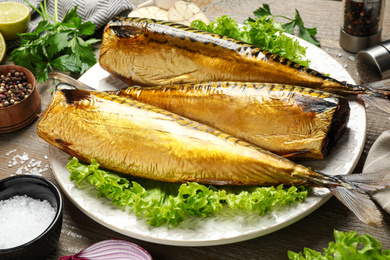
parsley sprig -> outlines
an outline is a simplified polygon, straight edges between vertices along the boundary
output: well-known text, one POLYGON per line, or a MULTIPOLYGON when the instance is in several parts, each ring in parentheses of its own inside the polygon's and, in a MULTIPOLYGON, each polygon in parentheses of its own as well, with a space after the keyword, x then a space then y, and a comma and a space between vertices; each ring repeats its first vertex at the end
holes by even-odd
POLYGON ((33 72, 38 82, 43 82, 48 80, 48 72, 58 70, 64 72, 69 72, 78 74, 82 74, 97 62, 91 45, 101 40, 92 38, 85 40, 81 37, 92 35, 95 30, 95 24, 89 21, 83 23, 81 19, 77 14, 77 6, 67 12, 62 21, 58 20, 58 4, 57 0, 54 1, 55 9, 53 17, 48 14, 46 0, 40 6, 40 10, 36 8, 26 1, 29 5, 41 15, 43 19, 38 25, 35 31, 31 33, 27 32, 19 35, 20 41, 20 46, 12 51, 10 59, 16 64, 27 68, 33 72))
MULTIPOLYGON (((258 8, 254 13, 254 14, 257 18, 268 17, 274 17, 272 18, 278 17, 286 19, 290 21, 290 22, 282 24, 282 28, 286 31, 285 32, 293 35, 295 34, 294 30, 297 26, 299 30, 298 38, 299 37, 317 46, 320 46, 320 42, 315 39, 314 38, 317 33, 317 29, 315 28, 308 28, 304 26, 304 23, 298 11, 299 10, 295 10, 295 17, 294 19, 281 15, 273 15, 270 10, 270 8, 268 4, 263 4, 263 7, 258 8)), ((248 20, 253 22, 254 21, 251 17, 248 20)))

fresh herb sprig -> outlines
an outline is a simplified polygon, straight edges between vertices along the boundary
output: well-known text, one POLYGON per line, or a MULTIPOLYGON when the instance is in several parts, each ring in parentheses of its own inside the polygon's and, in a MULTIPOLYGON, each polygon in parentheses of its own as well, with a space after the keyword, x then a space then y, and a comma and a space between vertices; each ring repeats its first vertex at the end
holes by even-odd
POLYGON ((39 10, 26 1, 31 7, 41 15, 43 19, 38 25, 35 31, 31 33, 24 33, 19 35, 20 41, 20 46, 12 51, 10 59, 16 64, 27 68, 33 72, 38 82, 43 82, 48 80, 48 72, 58 70, 64 72, 69 72, 78 74, 82 74, 97 62, 91 45, 101 40, 92 38, 85 40, 81 37, 93 35, 96 25, 89 21, 83 23, 81 19, 77 14, 77 6, 67 12, 62 21, 58 20, 58 4, 57 0, 54 1, 55 10, 53 17, 49 15, 47 8, 46 0, 44 0, 39 10))
MULTIPOLYGON (((267 17, 271 17, 275 18, 278 17, 286 19, 290 21, 290 22, 282 24, 282 28, 288 33, 294 35, 295 31, 294 32, 295 26, 299 28, 298 38, 299 37, 317 46, 320 46, 320 42, 315 39, 314 38, 317 33, 317 29, 315 28, 309 28, 305 27, 304 23, 298 11, 298 10, 295 9, 295 17, 294 19, 281 15, 273 15, 268 4, 263 4, 263 6, 257 9, 254 13, 254 15, 258 18, 267 17)), ((254 19, 250 18, 249 17, 248 21, 254 21, 254 19)))

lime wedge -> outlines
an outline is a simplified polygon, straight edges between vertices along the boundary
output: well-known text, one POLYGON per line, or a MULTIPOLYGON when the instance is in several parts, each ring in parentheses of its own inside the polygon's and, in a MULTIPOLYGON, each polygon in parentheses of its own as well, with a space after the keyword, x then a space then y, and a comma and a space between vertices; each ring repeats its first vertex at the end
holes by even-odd
POLYGON ((15 33, 23 33, 27 31, 28 25, 30 21, 30 9, 25 5, 20 3, 12 2, 2 2, 0 5, 0 30, 5 40, 13 40, 18 39, 18 35, 15 33))
POLYGON ((6 54, 6 43, 4 38, 2 34, 0 32, 0 64, 3 61, 6 54))

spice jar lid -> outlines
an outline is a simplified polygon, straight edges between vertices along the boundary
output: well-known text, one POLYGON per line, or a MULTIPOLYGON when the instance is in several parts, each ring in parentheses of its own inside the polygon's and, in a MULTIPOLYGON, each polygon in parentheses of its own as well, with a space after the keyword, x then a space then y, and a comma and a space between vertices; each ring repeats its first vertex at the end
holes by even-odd
POLYGON ((369 36, 355 36, 348 33, 342 28, 341 27, 340 34, 339 45, 345 50, 349 52, 356 53, 360 51, 368 48, 372 46, 376 45, 380 43, 381 39, 382 30, 381 30, 374 34, 369 36))
POLYGON ((377 81, 385 79, 390 78, 390 40, 369 48, 365 50, 359 51, 356 57, 357 61, 357 69, 360 77, 363 82, 370 82, 377 81))

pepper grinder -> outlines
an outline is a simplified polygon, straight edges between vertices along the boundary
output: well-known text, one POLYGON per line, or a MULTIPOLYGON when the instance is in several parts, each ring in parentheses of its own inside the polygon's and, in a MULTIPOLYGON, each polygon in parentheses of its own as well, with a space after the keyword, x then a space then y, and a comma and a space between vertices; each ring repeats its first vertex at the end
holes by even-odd
POLYGON ((382 26, 385 0, 343 0, 343 20, 340 31, 340 46, 348 52, 356 53, 371 46, 379 44, 381 42, 382 26))
POLYGON ((390 78, 390 39, 377 45, 364 50, 359 51, 356 56, 357 64, 357 69, 361 79, 363 83, 378 81, 390 78))

